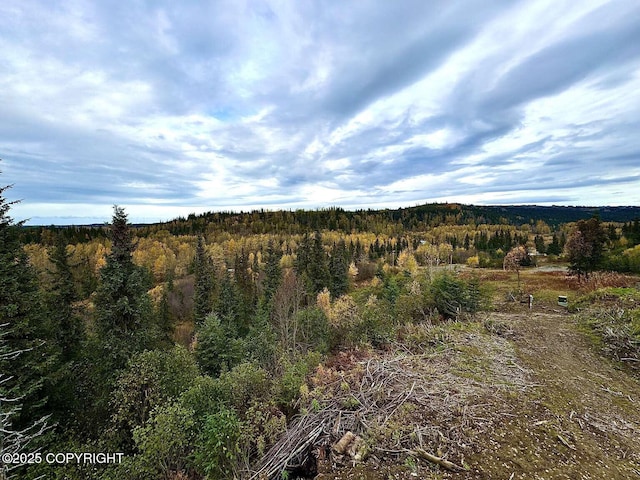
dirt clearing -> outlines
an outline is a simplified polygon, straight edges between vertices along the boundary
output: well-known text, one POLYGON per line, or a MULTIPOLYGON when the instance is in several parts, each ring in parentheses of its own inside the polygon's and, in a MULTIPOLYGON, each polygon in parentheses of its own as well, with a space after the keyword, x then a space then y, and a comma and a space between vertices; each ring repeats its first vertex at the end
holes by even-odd
MULTIPOLYGON (((439 412, 418 401, 412 403, 422 415, 411 415, 410 409, 405 408, 404 418, 398 418, 394 428, 398 434, 397 451, 370 441, 371 455, 364 464, 354 465, 344 461, 320 475, 318 479, 384 479, 407 478, 454 479, 640 479, 640 381, 601 355, 585 333, 581 332, 571 314, 523 311, 514 313, 490 313, 481 322, 450 326, 440 331, 444 347, 440 359, 411 365, 411 354, 403 359, 404 374, 412 378, 406 393, 422 384, 416 375, 423 375, 426 384, 440 386, 432 390, 450 399, 442 387, 465 402, 448 402, 453 411, 439 412), (415 455, 416 449, 423 449, 466 467, 463 472, 449 472, 415 455), (429 431, 425 438, 411 434, 429 431)), ((445 409, 448 403, 440 401, 438 406, 445 409)), ((396 421, 395 417, 389 417, 387 423, 396 421)))
POLYGON ((530 389, 523 395, 512 396, 505 399, 512 416, 507 421, 497 425, 494 431, 486 439, 486 447, 476 456, 470 459, 479 478, 565 479, 640 478, 640 384, 636 378, 617 368, 611 361, 602 357, 586 336, 578 330, 572 316, 559 314, 528 312, 524 314, 491 314, 512 327, 514 332, 513 342, 521 365, 527 372, 528 379, 539 386, 530 389))

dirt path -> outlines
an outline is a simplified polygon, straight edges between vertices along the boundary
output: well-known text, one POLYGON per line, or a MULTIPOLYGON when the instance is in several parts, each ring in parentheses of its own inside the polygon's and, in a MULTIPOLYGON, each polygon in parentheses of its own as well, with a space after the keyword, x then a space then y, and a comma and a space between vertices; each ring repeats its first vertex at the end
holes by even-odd
POLYGON ((514 333, 512 340, 522 369, 532 386, 523 392, 508 394, 500 410, 508 412, 487 437, 477 439, 484 448, 468 461, 474 471, 467 474, 467 478, 524 479, 640 479, 640 381, 615 367, 610 361, 600 356, 585 334, 580 332, 570 315, 528 312, 520 314, 494 313, 491 317, 512 326, 514 333))

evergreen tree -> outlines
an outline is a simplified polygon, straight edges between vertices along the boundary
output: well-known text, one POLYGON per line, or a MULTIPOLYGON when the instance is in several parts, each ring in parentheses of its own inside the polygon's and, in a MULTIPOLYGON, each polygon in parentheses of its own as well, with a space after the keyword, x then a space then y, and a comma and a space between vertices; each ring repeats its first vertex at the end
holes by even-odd
POLYGON ((50 277, 49 288, 47 292, 47 307, 51 345, 55 350, 55 355, 50 356, 50 367, 51 373, 47 378, 45 384, 47 395, 47 411, 51 413, 59 431, 66 431, 74 422, 77 410, 83 408, 77 390, 77 370, 81 361, 82 351, 86 337, 84 325, 81 319, 74 309, 74 302, 77 298, 69 261, 70 257, 64 237, 59 233, 54 241, 54 245, 49 252, 49 259, 54 268, 49 271, 50 277))
POLYGON ((215 311, 220 320, 226 326, 230 326, 234 333, 234 335, 238 333, 239 329, 238 320, 239 320, 238 307, 238 296, 235 285, 232 281, 228 273, 225 273, 220 284, 220 293, 215 311))
POLYGON ((551 244, 547 247, 547 253, 550 255, 559 255, 562 253, 562 249, 557 235, 554 234, 553 237, 551 244))
POLYGON ((542 254, 546 253, 546 249, 544 241, 544 238, 540 235, 536 235, 534 241, 537 252, 542 254))
POLYGON ((301 277, 308 271, 311 255, 311 240, 308 234, 305 233, 297 249, 296 255, 295 268, 297 274, 301 277))
POLYGON ((100 270, 100 284, 97 289, 95 301, 95 318, 96 332, 105 361, 111 370, 123 369, 131 355, 153 346, 159 335, 158 326, 151 323, 152 306, 148 291, 148 277, 143 268, 136 266, 133 262, 132 256, 134 245, 126 214, 121 207, 115 206, 110 235, 112 242, 111 252, 107 257, 105 266, 100 270))
POLYGON ((578 221, 576 225, 576 229, 567 241, 565 246, 570 264, 570 270, 580 275, 583 274, 588 278, 590 272, 598 268, 603 258, 607 237, 606 233, 599 219, 594 217, 586 221, 582 220, 578 221))
POLYGON ((337 298, 346 293, 348 288, 348 275, 349 267, 347 257, 346 246, 343 240, 340 240, 337 245, 334 245, 331 254, 329 265, 330 282, 329 289, 334 298, 337 298))
POLYGON ((272 240, 269 240, 266 253, 265 277, 263 287, 263 303, 270 311, 270 306, 273 298, 282 280, 282 271, 280 265, 280 261, 282 257, 281 250, 275 246, 272 240))
POLYGON ((235 256, 235 264, 234 273, 237 297, 238 301, 238 315, 240 327, 243 334, 247 334, 255 308, 255 288, 249 265, 249 258, 243 248, 240 254, 235 256))
POLYGON ((320 232, 316 231, 314 236, 307 270, 307 274, 310 281, 311 293, 315 295, 329 285, 329 273, 327 259, 322 242, 322 236, 320 232))
POLYGON ((73 303, 77 299, 71 269, 69 262, 70 255, 67 251, 67 245, 62 235, 58 235, 54 246, 49 255, 49 259, 55 268, 51 272, 51 284, 49 293, 48 304, 49 317, 56 342, 60 349, 61 362, 66 362, 77 357, 80 351, 85 334, 84 327, 80 319, 73 310, 73 303))
POLYGON ((195 276, 194 285, 194 320, 196 325, 201 324, 209 313, 211 313, 213 304, 212 297, 214 283, 213 278, 214 272, 209 258, 205 250, 203 238, 199 235, 196 250, 194 264, 194 272, 195 276))
MULTIPOLYGON (((35 277, 19 239, 18 228, 21 223, 15 224, 9 215, 10 206, 16 202, 7 202, 3 195, 7 187, 0 187, 0 452, 5 453, 21 453, 28 445, 34 449, 37 440, 46 429, 47 418, 42 415, 41 408, 45 401, 43 390, 43 378, 49 373, 46 362, 48 347, 42 339, 43 333, 41 326, 43 322, 41 305, 35 277)), ((0 477, 5 473, 0 470, 0 477)))

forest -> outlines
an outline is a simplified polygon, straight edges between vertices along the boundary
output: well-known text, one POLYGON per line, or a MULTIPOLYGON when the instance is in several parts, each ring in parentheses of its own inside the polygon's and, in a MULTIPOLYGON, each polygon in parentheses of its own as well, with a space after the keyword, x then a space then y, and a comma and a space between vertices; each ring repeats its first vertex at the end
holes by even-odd
MULTIPOLYGON (((463 325, 483 312, 496 311, 496 298, 527 298, 526 273, 539 265, 556 266, 581 286, 602 278, 602 270, 628 276, 640 273, 640 223, 637 209, 550 207, 484 207, 436 204, 397 210, 347 212, 341 209, 287 212, 209 213, 152 225, 130 225, 125 208, 115 206, 111 220, 102 226, 28 227, 11 218, 12 203, 5 198, 7 188, 0 189, 0 409, 4 478, 98 479, 313 478, 318 472, 318 454, 312 468, 301 461, 316 444, 292 433, 317 413, 340 409, 345 422, 366 403, 356 393, 346 365, 355 366, 359 359, 400 350, 441 352, 452 334, 442 325, 463 325), (36 452, 122 453, 118 463, 46 462, 36 452), (297 454, 279 462, 286 438, 299 441, 286 449, 297 454)), ((361 443, 353 447, 352 457, 364 457, 385 434, 390 418, 406 409, 416 382, 403 402, 389 403, 386 419, 362 434, 361 443)), ((413 453, 403 465, 409 470, 418 457, 441 469, 466 468, 415 447, 403 449, 413 453)), ((640 330, 629 333, 617 358, 637 358, 640 330)), ((498 331, 505 325, 485 322, 483 328, 498 331)), ((601 323, 590 322, 593 331, 607 332, 601 323)), ((358 378, 370 377, 370 359, 358 378)), ((554 303, 557 291, 540 298, 554 303)))

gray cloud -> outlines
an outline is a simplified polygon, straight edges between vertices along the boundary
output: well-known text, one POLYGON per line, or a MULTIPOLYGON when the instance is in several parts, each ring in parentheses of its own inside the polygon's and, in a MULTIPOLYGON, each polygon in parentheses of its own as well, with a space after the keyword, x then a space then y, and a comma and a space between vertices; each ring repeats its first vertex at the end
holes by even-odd
POLYGON ((561 5, 550 1, 516 2, 470 0, 333 3, 310 2, 232 1, 54 3, 37 0, 10 0, 0 5, 0 153, 3 183, 16 184, 11 194, 24 199, 18 210, 24 217, 61 218, 66 204, 71 213, 77 204, 100 213, 105 205, 155 206, 149 217, 171 218, 187 209, 217 209, 266 205, 289 208, 324 206, 406 205, 443 199, 481 203, 620 203, 619 192, 629 187, 628 203, 640 203, 640 140, 636 140, 640 119, 640 7, 622 0, 598 4, 561 5))

